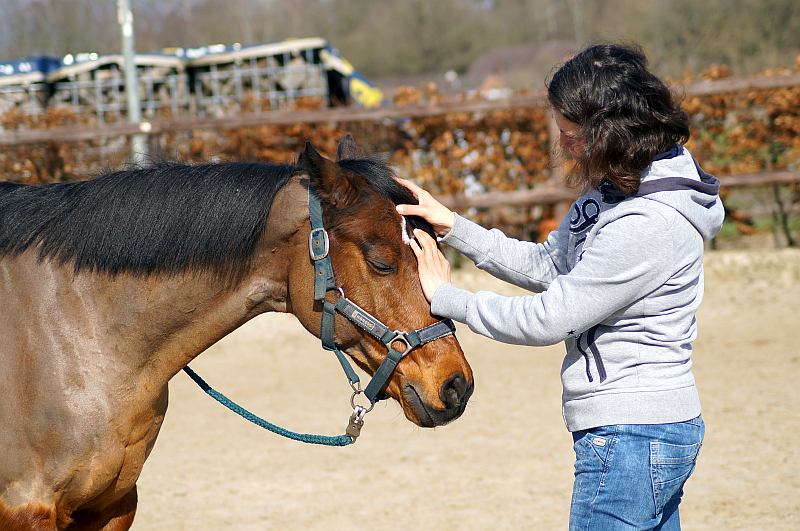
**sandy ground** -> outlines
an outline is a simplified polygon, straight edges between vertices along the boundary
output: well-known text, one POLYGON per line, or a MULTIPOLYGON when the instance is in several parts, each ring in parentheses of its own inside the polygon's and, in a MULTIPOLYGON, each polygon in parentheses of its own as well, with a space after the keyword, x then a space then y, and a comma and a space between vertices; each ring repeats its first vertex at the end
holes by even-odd
MULTIPOLYGON (((135 530, 228 529, 330 530, 461 529, 566 529, 571 488, 573 456, 570 437, 561 419, 559 370, 564 346, 535 349, 497 344, 475 335, 462 325, 457 334, 475 372, 476 390, 464 416, 453 424, 432 430, 418 428, 407 421, 396 403, 381 403, 369 414, 361 439, 353 447, 332 448, 303 445, 268 433, 229 413, 203 393, 182 373, 172 380, 168 417, 139 482, 139 507, 135 530)), ((697 471, 687 485, 682 518, 685 530, 746 529, 800 529, 800 465, 797 438, 800 433, 800 345, 794 334, 800 326, 800 250, 766 252, 718 252, 707 255, 706 299, 699 315, 700 338, 695 345, 695 373, 703 401, 707 435, 697 471)), ((272 421, 299 431, 342 434, 349 412, 349 387, 336 361, 288 315, 265 315, 256 319, 203 354, 191 365, 215 387, 272 421)), ((460 271, 455 279, 460 286, 512 293, 516 291, 472 269, 460 271)))

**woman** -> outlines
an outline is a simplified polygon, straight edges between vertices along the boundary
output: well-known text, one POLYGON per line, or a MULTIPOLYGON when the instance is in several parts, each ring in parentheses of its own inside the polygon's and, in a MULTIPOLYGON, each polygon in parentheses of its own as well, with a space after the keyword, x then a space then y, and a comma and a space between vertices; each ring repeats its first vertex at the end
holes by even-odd
POLYGON ((397 206, 402 215, 419 215, 431 222, 443 241, 471 259, 481 270, 539 294, 509 297, 487 292, 469 292, 451 285, 449 265, 432 238, 417 230, 412 247, 418 259, 420 281, 434 314, 464 322, 474 331, 502 342, 540 346, 565 341, 567 353, 562 366, 563 416, 574 441, 576 460, 569 529, 680 529, 678 507, 685 481, 693 470, 705 431, 691 366, 692 341, 697 337, 695 314, 703 295, 703 244, 717 234, 724 218, 717 180, 703 172, 683 146, 689 136, 688 119, 663 82, 647 70, 646 58, 638 48, 598 44, 584 49, 557 70, 548 86, 548 97, 560 130, 560 147, 577 162, 569 180, 582 186, 583 195, 573 203, 571 212, 543 244, 517 241, 494 229, 485 229, 452 212, 410 181, 402 181, 417 197, 421 204, 397 206))

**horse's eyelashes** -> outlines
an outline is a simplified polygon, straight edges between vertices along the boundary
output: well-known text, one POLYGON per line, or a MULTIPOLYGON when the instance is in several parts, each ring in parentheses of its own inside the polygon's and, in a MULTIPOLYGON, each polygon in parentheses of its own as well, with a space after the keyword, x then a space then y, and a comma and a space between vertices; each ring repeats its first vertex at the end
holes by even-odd
POLYGON ((380 261, 369 259, 367 261, 371 268, 380 274, 385 275, 391 274, 396 272, 397 270, 395 266, 380 261))

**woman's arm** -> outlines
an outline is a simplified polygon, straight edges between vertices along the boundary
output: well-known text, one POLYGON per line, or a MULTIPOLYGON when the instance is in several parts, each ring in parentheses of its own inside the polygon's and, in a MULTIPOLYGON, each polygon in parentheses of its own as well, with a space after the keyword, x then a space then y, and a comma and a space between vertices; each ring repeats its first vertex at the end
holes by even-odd
MULTIPOLYGON (((591 246, 585 250, 582 258, 568 274, 558 276, 544 293, 538 295, 509 297, 483 291, 475 293, 456 288, 442 277, 432 280, 428 278, 426 296, 430 295, 432 313, 467 323, 473 331, 502 342, 531 345, 547 345, 560 342, 570 335, 577 334, 602 321, 615 312, 648 294, 665 282, 671 274, 669 266, 674 256, 673 244, 669 225, 658 213, 637 213, 622 217, 606 225, 599 230, 591 246)), ((417 237, 423 242, 420 256, 420 277, 435 277, 429 265, 431 254, 423 249, 435 244, 431 238, 417 237)))
POLYGON ((550 233, 544 243, 527 242, 508 237, 498 229, 486 229, 456 214, 453 229, 440 240, 456 249, 474 262, 477 267, 500 279, 529 290, 537 292, 545 291, 557 276, 566 273, 566 260, 569 230, 568 218, 564 219, 558 229, 550 233))

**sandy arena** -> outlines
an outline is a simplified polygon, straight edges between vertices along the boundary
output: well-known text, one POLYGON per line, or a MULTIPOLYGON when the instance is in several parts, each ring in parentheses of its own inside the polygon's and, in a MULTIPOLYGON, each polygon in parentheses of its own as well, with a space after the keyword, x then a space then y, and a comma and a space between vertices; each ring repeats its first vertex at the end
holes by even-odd
MULTIPOLYGON (((561 417, 559 371, 564 345, 538 349, 497 344, 472 333, 460 324, 458 337, 475 373, 476 389, 464 415, 453 424, 433 430, 418 428, 406 420, 396 402, 381 403, 369 414, 359 442, 347 448, 318 447, 290 441, 267 432, 224 410, 181 373, 171 381, 169 413, 139 482, 139 507, 133 530, 470 530, 567 529, 574 453, 561 417)), ((688 484, 681 513, 686 530, 800 530, 800 454, 795 439, 800 433, 800 344, 794 334, 800 327, 800 250, 709 253, 706 260, 706 299, 698 317, 700 336, 694 347, 694 369, 703 402, 707 433, 697 470, 688 484)), ((305 332, 292 316, 269 314, 257 318, 204 353, 191 366, 213 386, 269 420, 300 432, 342 434, 349 412, 349 387, 334 356, 321 350, 317 339, 305 332)), ((472 289, 488 289, 510 294, 522 292, 469 267, 456 273, 455 284, 472 289)))

